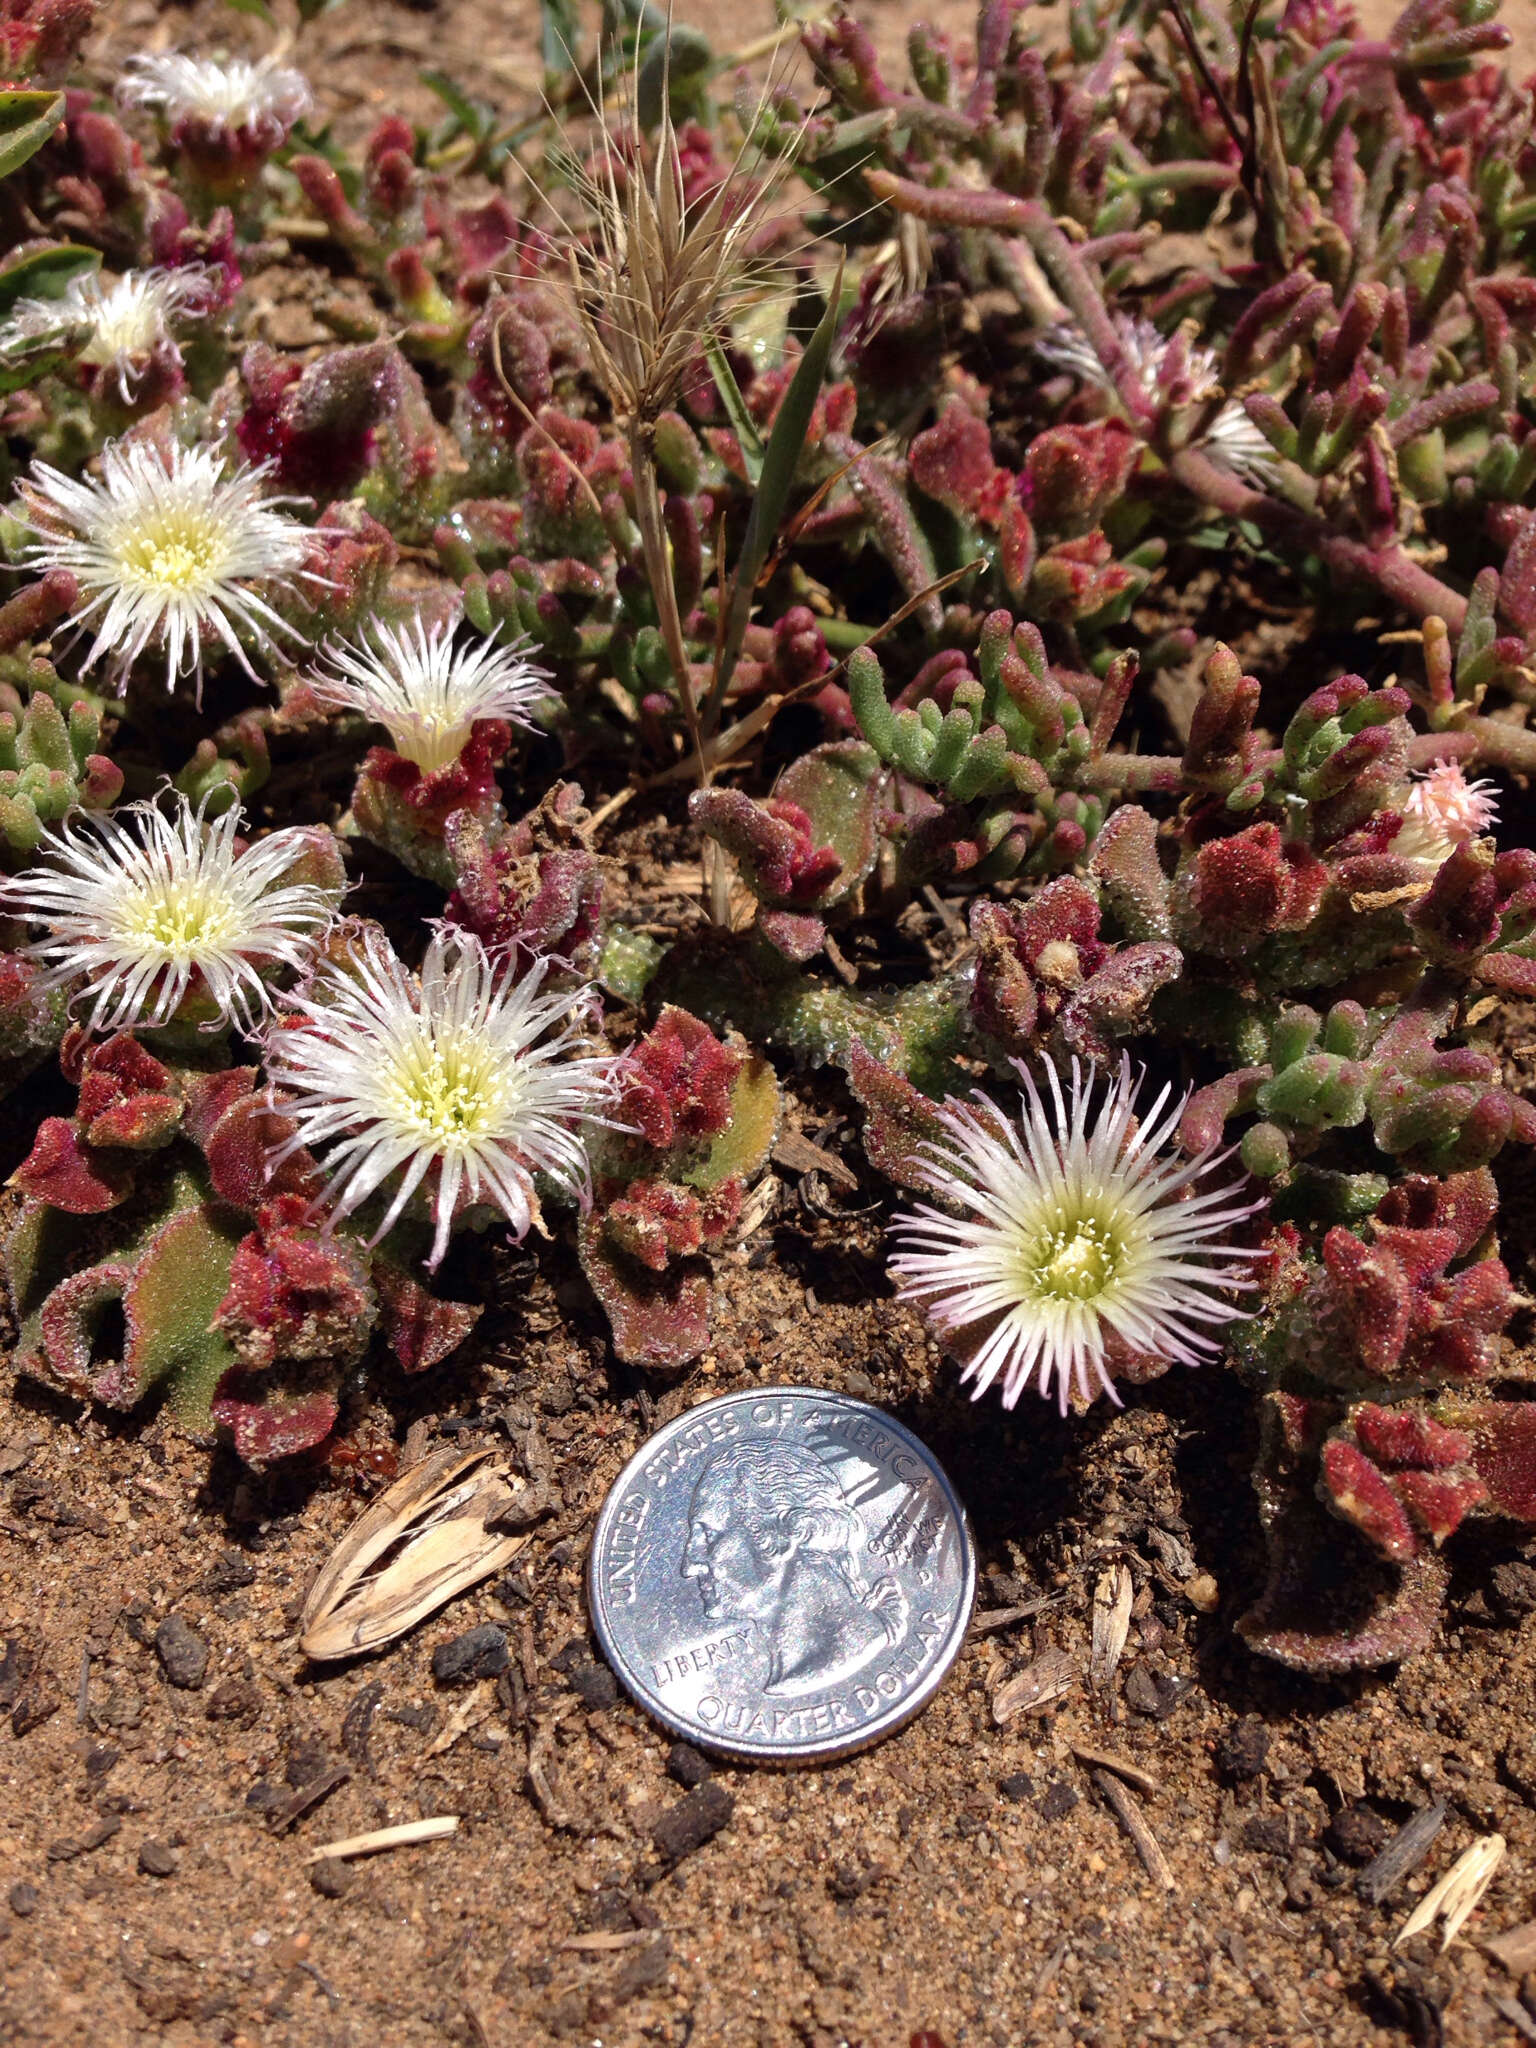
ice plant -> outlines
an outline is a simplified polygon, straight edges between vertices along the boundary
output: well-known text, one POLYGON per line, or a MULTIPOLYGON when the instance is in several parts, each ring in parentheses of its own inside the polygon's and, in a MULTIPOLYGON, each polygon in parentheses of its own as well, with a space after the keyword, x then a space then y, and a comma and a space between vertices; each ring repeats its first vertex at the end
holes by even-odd
POLYGON ((168 811, 146 802, 79 828, 69 821, 41 842, 48 861, 0 884, 0 910, 48 930, 28 951, 45 963, 54 985, 79 983, 90 1031, 105 1032, 167 1025, 190 997, 199 997, 216 1013, 250 1030, 271 1001, 268 978, 276 969, 300 969, 335 910, 331 896, 311 881, 288 879, 312 848, 312 834, 290 827, 247 845, 239 841, 240 810, 233 806, 213 820, 178 794, 168 811))
POLYGON ((396 628, 374 622, 355 643, 334 643, 324 650, 334 673, 321 672, 311 683, 311 693, 321 704, 357 712, 387 729, 395 751, 427 775, 453 765, 479 725, 490 720, 531 727, 535 707, 551 695, 550 675, 528 658, 526 641, 510 647, 479 635, 460 638, 457 619, 430 628, 420 618, 396 628))
POLYGON ((216 60, 177 54, 142 54, 130 59, 118 89, 123 103, 152 110, 165 121, 173 141, 209 185, 234 190, 247 183, 273 149, 279 146, 314 102, 304 76, 269 56, 253 62, 245 59, 216 60))
POLYGON ((1498 804, 1491 779, 1469 780, 1458 760, 1442 758, 1417 775, 1404 808, 1403 824, 1391 842, 1392 852, 1437 868, 1456 847, 1487 832, 1498 820, 1498 804))
POLYGON ((38 460, 22 487, 27 522, 34 536, 21 551, 25 564, 41 571, 68 570, 78 582, 80 597, 70 623, 94 626, 95 636, 82 666, 88 670, 106 653, 123 672, 153 643, 164 647, 168 689, 187 669, 200 676, 205 633, 224 643, 248 674, 255 674, 235 629, 243 628, 259 646, 269 645, 269 628, 289 630, 251 583, 284 584, 300 571, 310 544, 306 531, 263 492, 267 466, 229 465, 218 448, 171 446, 168 462, 149 444, 110 443, 102 452, 100 481, 74 479, 38 460))
POLYGON ((61 329, 83 332, 86 337, 74 360, 114 373, 123 402, 128 404, 151 358, 160 350, 169 350, 178 366, 181 360, 170 331, 175 320, 203 311, 216 299, 218 288, 204 268, 191 265, 175 270, 158 268, 127 272, 109 285, 95 272, 72 280, 59 298, 52 300, 27 299, 18 304, 0 340, 51 337, 61 329))
POLYGON ((1193 1366, 1208 1361, 1221 1346, 1198 1325, 1223 1325, 1244 1312, 1224 1296, 1249 1286, 1241 1267, 1257 1253, 1224 1242, 1231 1228, 1265 1205, 1244 1200, 1235 1184, 1193 1193, 1195 1185, 1226 1155, 1205 1150, 1190 1158, 1167 1149, 1184 1106, 1165 1086, 1138 1127, 1130 1059, 1125 1056, 1096 1103, 1093 1072, 1072 1061, 1069 1101, 1054 1063, 1046 1062, 1049 1103, 1022 1062, 1015 1062, 1027 1098, 1021 1123, 1013 1125, 985 1098, 948 1100, 938 1113, 943 1139, 920 1146, 914 1178, 951 1206, 918 1205, 891 1225, 904 1247, 891 1260, 901 1298, 918 1303, 937 1331, 964 1344, 977 1397, 1001 1374, 1004 1405, 1011 1407, 1031 1380, 1065 1412, 1070 1398, 1091 1401, 1101 1391, 1117 1402, 1110 1367, 1128 1354, 1193 1366))
MULTIPOLYGON (((1179 410, 1206 405, 1221 395, 1217 356, 1212 349, 1192 343, 1183 332, 1167 338, 1148 320, 1116 314, 1111 321, 1124 356, 1125 374, 1152 406, 1179 410)), ((1208 457, 1258 487, 1273 477, 1278 461, 1277 452, 1238 400, 1228 400, 1193 438, 1208 457)), ((1064 371, 1118 399, 1121 391, 1085 334, 1070 323, 1058 323, 1035 340, 1035 352, 1053 368, 1064 371)))
POLYGON ((573 1199, 584 1197, 589 1177, 582 1121, 601 1118, 612 1093, 613 1060, 608 1055, 570 1055, 581 1036, 568 1021, 582 1001, 567 989, 542 993, 543 963, 517 982, 502 979, 477 938, 440 928, 430 943, 419 977, 412 975, 374 931, 341 962, 327 963, 290 1006, 293 1020, 269 1034, 266 1065, 296 1131, 290 1147, 323 1148, 328 1184, 322 1200, 336 1222, 351 1216, 391 1179, 397 1182, 371 1242, 376 1244, 392 1229, 425 1181, 434 1222, 428 1269, 440 1263, 460 1207, 487 1205, 500 1209, 520 1241, 539 1215, 533 1175, 540 1172, 573 1199))

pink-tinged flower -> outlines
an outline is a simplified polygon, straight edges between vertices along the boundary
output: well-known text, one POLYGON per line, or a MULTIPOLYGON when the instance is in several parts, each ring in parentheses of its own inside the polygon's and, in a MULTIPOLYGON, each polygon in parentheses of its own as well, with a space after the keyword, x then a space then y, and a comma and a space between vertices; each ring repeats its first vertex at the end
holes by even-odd
POLYGON ((1499 820, 1495 784, 1487 778, 1469 781, 1459 761, 1442 758, 1417 775, 1404 808, 1404 821, 1391 843, 1391 851, 1438 868, 1456 847, 1487 832, 1499 820))
POLYGON ((72 279, 58 299, 20 301, 0 337, 0 343, 53 336, 61 331, 79 338, 75 358, 80 364, 113 372, 124 404, 131 402, 136 387, 156 352, 166 352, 179 368, 182 359, 170 331, 177 321, 206 315, 217 301, 219 286, 213 275, 197 265, 174 270, 157 268, 126 272, 113 283, 104 283, 98 272, 72 279))
POLYGON ((40 850, 49 861, 0 884, 0 912, 47 927, 48 935, 27 950, 46 964, 53 985, 79 982, 82 1002, 93 1002, 88 1022, 91 1031, 108 1032, 167 1025, 189 996, 203 996, 214 1010, 249 1030, 272 1001, 268 981, 277 971, 302 969, 336 909, 332 898, 314 883, 289 879, 312 849, 312 834, 288 827, 242 847, 237 837, 242 814, 236 805, 212 821, 178 794, 170 814, 150 802, 131 806, 125 817, 94 818, 81 830, 69 823, 44 837, 40 850))
MULTIPOLYGON (((1216 352, 1189 340, 1185 330, 1167 338, 1149 321, 1116 314, 1111 316, 1132 374, 1150 402, 1179 411, 1211 401, 1221 394, 1216 352)), ((1238 399, 1229 399, 1199 435, 1197 444, 1208 457, 1259 489, 1274 480, 1281 459, 1238 399)), ((1116 388, 1084 332, 1069 323, 1059 323, 1035 339, 1034 350, 1048 364, 1116 397, 1116 388)))
POLYGON ((247 673, 255 674, 235 629, 242 628, 258 647, 269 645, 269 629, 291 631, 252 585, 285 586, 299 573, 312 543, 306 530, 265 493, 267 467, 229 466, 218 448, 172 446, 168 464, 152 446, 140 442, 107 444, 100 457, 100 481, 73 478, 39 460, 20 488, 32 537, 21 554, 26 565, 42 572, 65 568, 77 579, 81 600, 69 623, 96 628, 83 668, 88 669, 106 653, 124 670, 152 643, 165 648, 168 689, 186 669, 200 676, 205 631, 227 647, 247 673))
POLYGON ((1004 1405, 1011 1407, 1031 1380, 1065 1412, 1070 1398, 1091 1401, 1101 1391, 1118 1403, 1110 1368, 1131 1355, 1195 1366, 1219 1355, 1220 1343, 1200 1326, 1220 1326, 1246 1313, 1225 1296, 1253 1285, 1241 1268, 1259 1253, 1224 1242, 1232 1227, 1263 1209, 1232 1183, 1197 1194, 1195 1184, 1231 1154, 1206 1150, 1189 1159, 1168 1147, 1185 1104, 1165 1086, 1138 1127, 1134 1113, 1137 1084, 1125 1056, 1100 1101, 1074 1058, 1069 1100, 1054 1065, 1046 1064, 1049 1104, 1022 1063, 1015 1062, 1026 1096, 1021 1122, 1014 1123, 984 1097, 949 1100, 939 1114, 946 1139, 919 1147, 919 1174, 946 1208, 921 1204, 891 1225, 904 1248, 891 1259, 900 1298, 917 1303, 933 1327, 965 1356, 977 1397, 1001 1374, 1004 1405))
POLYGON ((394 628, 374 621, 356 644, 336 643, 323 650, 334 672, 319 674, 311 683, 312 695, 323 705, 355 711, 388 729, 393 750, 428 775, 453 765, 473 736, 476 726, 490 720, 531 728, 536 707, 554 694, 550 675, 528 659, 527 645, 505 646, 477 634, 460 637, 457 620, 429 629, 421 620, 394 628))
POLYGON ((188 123, 211 134, 268 136, 273 147, 313 105, 312 93, 303 75, 268 56, 254 62, 245 59, 217 60, 172 53, 136 55, 126 64, 118 95, 125 104, 144 107, 159 113, 173 129, 188 123))
POLYGON ((540 1213, 532 1176, 542 1173, 568 1195, 585 1201, 590 1177, 582 1123, 606 1120, 615 1089, 612 1055, 569 1056, 582 1039, 569 1020, 582 1014, 584 991, 540 992, 545 962, 515 983, 500 976, 477 938, 444 928, 434 934, 418 978, 373 934, 343 962, 327 963, 288 1008, 297 1020, 269 1034, 266 1065, 296 1131, 288 1148, 320 1149, 328 1184, 322 1200, 337 1221, 351 1215, 391 1181, 389 1205, 370 1242, 376 1243, 394 1226, 422 1184, 435 1227, 428 1268, 441 1262, 456 1214, 484 1204, 500 1210, 521 1240, 540 1213))

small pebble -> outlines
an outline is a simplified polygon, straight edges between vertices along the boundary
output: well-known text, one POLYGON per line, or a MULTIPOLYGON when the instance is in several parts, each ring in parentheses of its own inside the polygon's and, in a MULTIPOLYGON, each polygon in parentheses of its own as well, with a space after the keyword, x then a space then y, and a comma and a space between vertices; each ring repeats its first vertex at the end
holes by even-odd
POLYGON ((1059 1821, 1072 1811, 1079 1802, 1080 1795, 1073 1786, 1063 1779, 1056 1779, 1048 1786, 1038 1802, 1038 1809, 1044 1819, 1049 1822, 1059 1821))
POLYGON ((437 1645, 432 1654, 432 1670, 435 1681, 442 1686, 466 1685, 480 1678, 495 1678, 509 1668, 508 1644, 504 1630, 494 1623, 482 1624, 437 1645))
POLYGON ((146 1839, 140 1845, 138 1853, 138 1868, 142 1874, 156 1878, 166 1878, 172 1876, 179 1867, 180 1858, 178 1853, 167 1844, 153 1839, 146 1839))
POLYGON ((1220 1600, 1220 1590, 1216 1580, 1210 1573, 1200 1572, 1191 1577, 1181 1589, 1191 1604, 1201 1613, 1215 1612, 1220 1600))
POLYGON ((686 1742, 678 1741, 669 1750, 666 1761, 667 1772, 678 1783, 691 1790, 713 1775, 713 1765, 703 1753, 686 1742))
POLYGON ((206 1677, 210 1656, 209 1644, 180 1616, 173 1613, 165 1618, 156 1629, 153 1640, 155 1651, 167 1681, 174 1687, 191 1690, 200 1688, 206 1677))
POLYGON ((356 1873, 348 1864, 334 1857, 325 1857, 309 1868, 309 1881, 313 1890, 322 1897, 333 1899, 341 1898, 355 1881, 356 1873))
POLYGON ((613 1673, 607 1666, 590 1660, 586 1660, 573 1666, 567 1674, 568 1683, 589 1709, 602 1710, 613 1707, 619 1699, 619 1688, 613 1673))
POLYGON ((1501 1614, 1513 1619, 1518 1619, 1536 1610, 1536 1567, 1518 1559, 1497 1564, 1491 1573, 1490 1592, 1494 1605, 1501 1614))
POLYGON ((1133 1666, 1127 1675, 1124 1688, 1126 1702, 1136 1712, 1158 1721, 1164 1720, 1175 1711, 1190 1689, 1188 1682, 1168 1673, 1154 1673, 1141 1663, 1133 1666))
POLYGON ((1356 1865, 1368 1863, 1385 1845, 1393 1831, 1389 1821, 1364 1803, 1346 1807, 1331 1819, 1325 1832, 1326 1843, 1341 1860, 1356 1865))
POLYGON ((36 1887, 24 1882, 18 1882, 11 1886, 8 1896, 8 1902, 13 1913, 19 1917, 28 1917, 35 1911, 39 1901, 39 1895, 36 1887))
POLYGON ((658 1852, 667 1864, 674 1865, 706 1844, 728 1824, 734 1811, 734 1799, 718 1779, 711 1777, 690 1791, 663 1814, 652 1829, 652 1840, 658 1852))
POLYGON ((1004 1797, 1014 1801, 1022 1801, 1031 1798, 1034 1793, 1034 1782, 1028 1775, 1021 1773, 1013 1773, 1000 1780, 998 1788, 1004 1797))
POLYGON ((1220 1771, 1235 1782, 1248 1782, 1261 1774, 1267 1760, 1271 1739, 1269 1730, 1262 1720, 1249 1716, 1228 1724, 1215 1744, 1215 1758, 1220 1771))

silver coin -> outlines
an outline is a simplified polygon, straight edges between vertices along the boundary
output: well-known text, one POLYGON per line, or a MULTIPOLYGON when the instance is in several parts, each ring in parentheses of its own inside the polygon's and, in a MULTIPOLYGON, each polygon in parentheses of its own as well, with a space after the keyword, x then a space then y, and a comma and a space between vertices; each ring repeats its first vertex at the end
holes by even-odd
POLYGON ((837 1395, 778 1386, 726 1395, 694 1407, 657 1432, 625 1467, 600 1512, 588 1566, 593 1623, 605 1654, 628 1691, 666 1727, 695 1744, 738 1757, 786 1763, 847 1755, 901 1726, 933 1696, 961 1647, 974 1596, 974 1552, 961 1503, 932 1453, 909 1430, 872 1406, 837 1395))

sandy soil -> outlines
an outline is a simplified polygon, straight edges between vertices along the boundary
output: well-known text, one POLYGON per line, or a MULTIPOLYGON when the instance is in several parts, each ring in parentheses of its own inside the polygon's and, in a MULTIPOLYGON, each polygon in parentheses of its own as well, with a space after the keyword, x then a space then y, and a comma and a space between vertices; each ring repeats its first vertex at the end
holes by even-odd
MULTIPOLYGON (((1436 1649, 1398 1675, 1318 1685, 1254 1661, 1229 1632, 1260 1576, 1247 1397, 1221 1376, 1169 1378, 1078 1425, 966 1403, 915 1319, 889 1302, 878 1234, 880 1186, 850 1145, 859 1190, 829 1195, 781 1167, 778 1208, 722 1269, 715 1350, 670 1390, 619 1369, 567 1252, 455 1251, 445 1291, 480 1290, 492 1303, 466 1355, 423 1383, 385 1383, 352 1432, 365 1461, 258 1482, 158 1421, 124 1423, 28 1384, 9 1386, 0 1413, 0 2036, 5 2048, 203 2048, 544 2047, 805 2048, 1115 2048, 1200 2041, 1217 2048, 1345 2048, 1536 2040, 1536 1993, 1469 1942, 1389 1946, 1414 1900, 1477 1834, 1501 1830, 1511 1851, 1473 1931, 1506 1928, 1536 1915, 1536 1741, 1530 1716, 1536 1577, 1517 1550, 1489 1541, 1460 1546, 1448 1624, 1436 1649), (699 1766, 617 1695, 589 1645, 581 1577, 591 1518, 619 1467, 657 1423, 712 1392, 757 1381, 817 1383, 886 1404, 936 1446, 971 1505, 983 1574, 979 1618, 950 1682, 920 1722, 869 1755, 814 1772, 717 1771, 718 1794, 684 1790, 699 1766), (551 1503, 511 1572, 376 1660, 319 1670, 298 1655, 293 1626, 307 1582, 409 1433, 409 1445, 497 1443, 551 1503), (343 1870, 305 1861, 324 1841, 434 1813, 461 1816, 458 1836, 343 1870), (1447 1819, 1424 1860, 1380 1901, 1361 1897, 1358 1868, 1408 1817, 1441 1800, 1447 1819), (1089 1682, 1093 1587, 1123 1564, 1136 1591, 1129 1645, 1110 1684, 1089 1682), (1130 1797, 1166 1860, 1172 1888, 1150 1876, 1083 1752, 1109 1752, 1143 1782, 1130 1797), (1044 1711, 995 1722, 998 1688, 1052 1648, 1070 1657, 1075 1682, 1044 1711), (433 1676, 433 1650, 480 1624, 493 1626, 488 1674, 451 1687, 433 1676)), ((431 109, 414 72, 430 61, 512 102, 534 77, 534 9, 523 0, 449 0, 429 12, 373 0, 318 23, 308 61, 353 133, 388 108, 431 109)), ((98 50, 104 71, 148 38, 183 44, 196 29, 254 39, 242 18, 127 3, 111 14, 98 50)), ((795 1118, 833 1146, 847 1105, 822 1084, 801 1087, 795 1118)), ((722 43, 759 31, 759 9, 692 3, 722 43)), ((900 45, 906 11, 876 0, 883 44, 900 45)), ((1536 1175, 1521 1165, 1508 1193, 1530 1215, 1536 1175)), ((631 864, 649 850, 641 828, 609 842, 631 864)))

